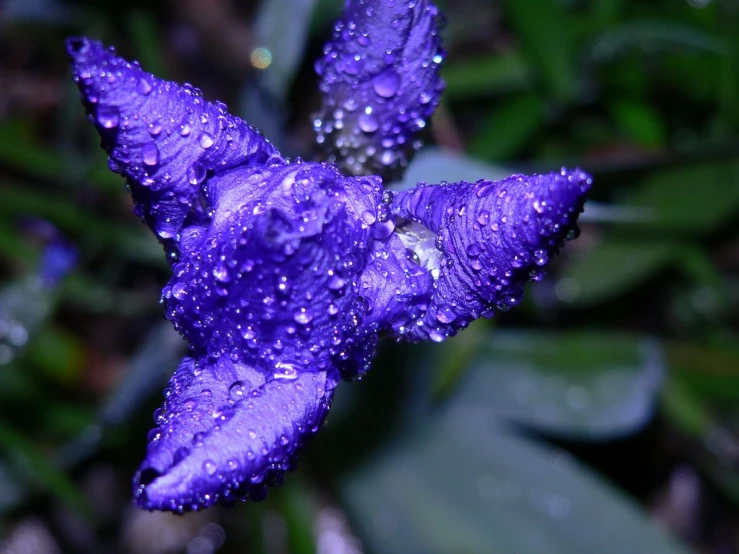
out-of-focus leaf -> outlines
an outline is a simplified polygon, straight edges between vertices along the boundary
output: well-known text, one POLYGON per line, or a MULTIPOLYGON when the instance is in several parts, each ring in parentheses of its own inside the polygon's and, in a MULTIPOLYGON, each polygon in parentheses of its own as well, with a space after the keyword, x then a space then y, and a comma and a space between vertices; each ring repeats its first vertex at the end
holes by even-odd
POLYGON ((309 22, 317 0, 272 0, 262 2, 254 25, 258 46, 267 50, 272 60, 262 73, 262 83, 273 97, 281 100, 285 98, 295 73, 302 60, 309 29, 309 22))
POLYGON ((491 96, 523 91, 531 88, 533 84, 532 72, 524 57, 517 52, 511 52, 492 57, 476 58, 464 60, 457 60, 452 64, 448 64, 442 68, 442 75, 446 84, 444 95, 445 101, 450 102, 468 99, 477 96, 491 96))
POLYGON ((296 479, 291 479, 290 487, 286 487, 280 492, 279 499, 282 514, 287 525, 289 548, 290 554, 316 554, 316 539, 313 529, 316 507, 310 496, 309 492, 304 483, 296 479))
POLYGON ((613 118, 620 129, 634 144, 648 148, 659 148, 665 144, 667 132, 664 124, 658 113, 649 105, 643 102, 636 102, 622 98, 612 101, 610 106, 613 118))
POLYGON ((72 385, 78 381, 82 375, 85 350, 83 342, 78 338, 65 329, 53 326, 47 326, 43 330, 32 337, 26 355, 26 359, 36 366, 46 375, 63 385, 72 385))
POLYGON ((497 417, 489 402, 465 397, 467 392, 487 385, 475 382, 478 372, 453 400, 449 409, 442 417, 430 418, 420 427, 403 434, 340 483, 340 492, 365 542, 373 552, 388 554, 415 552, 434 553, 529 554, 622 554, 626 552, 657 554, 686 554, 685 550, 650 524, 646 515, 618 492, 562 452, 519 437, 496 424, 497 417))
POLYGON ((157 29, 157 24, 152 16, 152 12, 144 9, 133 9, 130 13, 128 20, 128 28, 136 58, 146 70, 161 78, 168 78, 169 74, 164 59, 159 38, 162 32, 157 29))
POLYGON ((647 423, 652 415, 664 372, 664 362, 660 347, 655 341, 610 333, 555 333, 515 332, 498 330, 495 334, 477 342, 480 346, 470 358, 465 375, 471 374, 468 380, 462 379, 462 390, 459 394, 468 402, 488 406, 491 415, 554 435, 580 440, 585 439, 601 440, 634 432, 647 423), (468 382, 474 383, 474 388, 469 388, 468 382))
POLYGON ((650 228, 689 235, 697 233, 708 233, 726 224, 739 213, 739 162, 716 162, 670 169, 654 174, 622 199, 624 203, 634 206, 641 206, 653 209, 655 216, 654 220, 648 224, 650 228))
MULTIPOLYGON (((21 500, 25 493, 25 488, 21 482, 10 472, 8 467, 4 463, 0 463, 0 514, 1 514, 14 506, 21 500)), ((0 536, 3 536, 2 530, 0 528, 0 536)))
POLYGON ((84 209, 58 196, 43 195, 35 192, 29 187, 18 185, 12 188, 0 189, 0 214, 5 213, 12 217, 21 214, 38 216, 55 224, 66 234, 78 237, 75 242, 91 242, 103 245, 129 258, 163 267, 167 267, 160 245, 140 226, 137 230, 134 226, 113 223, 88 215, 84 209))
POLYGON ((685 433, 692 436, 700 438, 706 435, 714 422, 712 417, 707 411, 705 407, 692 391, 681 379, 671 376, 662 392, 662 410, 670 422, 685 433))
POLYGON ((579 76, 575 61, 571 23, 562 4, 556 0, 504 0, 503 7, 523 45, 524 51, 531 64, 537 69, 550 94, 561 103, 568 103, 574 100, 577 94, 579 76))
POLYGON ((33 144, 20 137, 13 126, 0 126, 0 162, 12 168, 21 170, 30 175, 48 179, 56 179, 68 173, 68 169, 63 158, 53 151, 33 144))
POLYGON ((693 395, 714 405, 718 404, 728 407, 735 407, 739 401, 739 353, 697 346, 682 342, 667 342, 666 347, 666 355, 671 371, 684 386, 690 390, 693 395))
POLYGON ((96 422, 90 426, 74 440, 62 447, 56 454, 60 467, 68 467, 87 457, 98 447, 104 428, 122 423, 149 397, 153 391, 163 386, 167 379, 176 369, 186 347, 180 335, 173 330, 170 324, 166 323, 153 328, 130 361, 130 367, 123 380, 104 403, 97 416, 96 422))
POLYGON ((671 242, 646 240, 634 241, 611 239, 600 243, 592 251, 568 258, 560 272, 574 292, 569 299, 574 304, 586 305, 611 300, 627 292, 666 267, 674 258, 674 246, 671 242))
POLYGON ((545 117, 545 106, 543 100, 534 94, 516 96, 502 104, 495 106, 492 115, 484 120, 469 147, 470 153, 485 159, 498 160, 510 158, 526 146, 540 128, 545 117))
POLYGON ((65 3, 58 0, 7 0, 0 5, 0 23, 13 22, 37 22, 50 23, 55 25, 59 25, 67 22, 70 16, 69 9, 65 3))
POLYGON ((0 420, 0 446, 6 459, 31 482, 39 484, 54 495, 67 506, 78 513, 84 515, 89 515, 91 512, 86 500, 68 477, 49 462, 49 458, 19 432, 0 420))
POLYGON ((10 259, 27 264, 26 269, 30 270, 35 265, 38 254, 37 250, 26 244, 19 234, 17 229, 0 221, 0 254, 10 259))
POLYGON ((721 38, 709 34, 699 29, 678 23, 661 21, 632 21, 605 33, 596 39, 588 49, 590 57, 595 61, 601 63, 609 62, 629 54, 634 51, 652 53, 678 48, 715 54, 720 54, 726 52, 726 46, 721 38))
POLYGON ((11 362, 26 346, 28 341, 48 317, 51 312, 54 298, 54 291, 44 286, 40 278, 36 274, 31 274, 0 289, 0 367, 11 362))
POLYGON ((392 187, 401 190, 415 187, 418 182, 437 183, 444 181, 454 182, 459 181, 475 181, 479 179, 500 180, 510 175, 511 171, 499 166, 487 163, 471 157, 435 147, 426 147, 418 153, 406 171, 402 180, 392 187))

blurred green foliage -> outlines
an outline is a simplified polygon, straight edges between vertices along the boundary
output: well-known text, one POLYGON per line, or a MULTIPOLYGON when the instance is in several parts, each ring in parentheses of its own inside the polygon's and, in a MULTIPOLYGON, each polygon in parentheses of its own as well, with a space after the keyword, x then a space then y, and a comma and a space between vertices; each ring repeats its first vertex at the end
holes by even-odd
POLYGON ((10 552, 30 536, 48 546, 36 552, 265 552, 490 553, 683 552, 687 549, 649 523, 650 514, 686 545, 702 552, 739 553, 739 230, 739 5, 730 0, 661 0, 650 3, 621 0, 439 0, 447 16, 444 108, 432 131, 437 145, 418 155, 404 182, 489 178, 578 164, 594 174, 596 182, 578 241, 571 242, 543 282, 530 286, 524 305, 489 322, 480 322, 444 345, 384 346, 374 368, 361 385, 342 385, 328 425, 305 454, 301 470, 264 503, 177 517, 133 511, 128 482, 142 454, 162 385, 182 354, 184 343, 159 320, 158 291, 168 276, 160 246, 135 219, 120 177, 110 173, 69 81, 61 40, 69 34, 90 34, 112 44, 156 74, 200 86, 209 98, 226 100, 289 152, 311 156, 310 114, 318 105, 312 66, 341 1, 165 3, 38 0, 0 4, 0 348, 0 552, 10 552), (34 283, 47 239, 28 229, 28 218, 47 220, 79 251, 78 265, 59 286, 42 290, 34 283), (249 65, 249 48, 269 47, 275 66, 261 73, 249 65))

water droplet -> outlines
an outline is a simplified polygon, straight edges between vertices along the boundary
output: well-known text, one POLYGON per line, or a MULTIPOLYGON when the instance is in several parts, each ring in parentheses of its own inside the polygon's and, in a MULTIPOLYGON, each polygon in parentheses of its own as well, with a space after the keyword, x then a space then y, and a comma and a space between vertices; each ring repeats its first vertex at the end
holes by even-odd
POLYGON ((203 462, 203 469, 207 474, 211 476, 214 475, 217 470, 217 465, 211 460, 207 460, 203 462))
POLYGON ((549 258, 548 253, 544 250, 538 250, 534 252, 534 258, 535 264, 539 266, 543 266, 547 264, 549 258))
POLYGON ((244 381, 235 381, 229 388, 229 398, 235 402, 245 397, 249 389, 247 385, 244 381))
POLYGON ((362 217, 363 221, 369 225, 370 225, 374 224, 376 220, 376 216, 375 215, 372 211, 367 210, 362 213, 362 217))
POLYGON ((119 124, 119 114, 117 109, 113 108, 104 108, 102 107, 98 109, 97 116, 97 120, 99 124, 103 127, 107 129, 111 129, 117 127, 119 124))
POLYGON ((186 288, 184 284, 180 282, 176 282, 172 287, 172 294, 176 299, 181 300, 186 297, 186 288))
POLYGON ((481 254, 481 250, 478 244, 474 243, 472 243, 466 247, 466 252, 469 257, 477 257, 481 254))
POLYGON ((478 215, 477 220, 480 225, 484 226, 488 225, 490 219, 489 212, 486 210, 481 210, 478 215))
POLYGON ((200 135, 199 139, 199 143, 200 145, 203 149, 207 149, 213 146, 214 142, 214 141, 213 137, 209 134, 204 132, 200 135))
POLYGON ((373 89, 378 95, 384 98, 390 98, 396 94, 399 88, 401 80, 400 76, 395 72, 391 70, 386 70, 378 75, 373 82, 373 89))
POLYGON ((144 164, 148 166, 155 166, 159 164, 160 160, 160 154, 159 150, 157 146, 154 142, 147 142, 142 148, 142 159, 144 164))
POLYGON ((207 173, 204 165, 199 162, 195 162, 187 168, 186 175, 188 182, 193 185, 197 185, 205 180, 207 173))
POLYGON ((313 318, 312 314, 309 313, 306 308, 301 308, 296 310, 293 315, 294 319, 297 323, 304 324, 308 324, 313 318))
POLYGON ((136 89, 138 93, 143 95, 147 95, 152 91, 152 86, 147 79, 142 77, 137 81, 136 89))
POLYGON ((162 238, 167 239, 174 237, 176 233, 176 229, 174 225, 170 221, 166 220, 160 220, 156 225, 156 231, 158 236, 162 238))
POLYGON ((220 262, 213 268, 212 273, 215 279, 222 282, 226 282, 230 281, 230 275, 227 267, 224 263, 220 262))
POLYGON ((446 306, 442 306, 438 308, 436 315, 436 319, 440 322, 446 324, 450 323, 456 319, 456 315, 450 307, 446 306))
POLYGON ((359 74, 362 69, 364 65, 364 60, 358 55, 351 55, 344 58, 343 62, 343 66, 344 72, 350 75, 355 75, 359 74))
POLYGON ((446 334, 438 330, 434 329, 429 332, 429 337, 432 341, 437 342, 443 342, 446 338, 446 334))
POLYGON ((253 440, 254 440, 257 438, 257 434, 255 430, 254 429, 250 429, 248 432, 248 437, 253 440))
POLYGON ((330 279, 328 283, 328 288, 332 290, 338 290, 342 289, 345 285, 346 281, 337 275, 333 275, 330 279))
POLYGON ((369 114, 365 112, 361 114, 358 118, 358 124, 360 129, 365 132, 370 133, 375 132, 379 127, 379 121, 371 113, 369 114))

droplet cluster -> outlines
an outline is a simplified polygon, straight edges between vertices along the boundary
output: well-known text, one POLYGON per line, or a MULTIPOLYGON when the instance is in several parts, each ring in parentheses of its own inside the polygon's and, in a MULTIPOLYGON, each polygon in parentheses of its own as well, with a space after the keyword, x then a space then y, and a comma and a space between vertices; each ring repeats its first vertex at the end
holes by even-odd
POLYGON ((73 79, 80 89, 90 119, 100 134, 103 147, 110 156, 110 169, 127 177, 137 210, 167 249, 176 249, 178 237, 186 218, 205 219, 207 215, 199 203, 200 185, 209 173, 217 173, 239 165, 263 164, 281 160, 278 152, 257 130, 238 118, 229 114, 224 104, 204 101, 201 91, 188 84, 183 86, 162 80, 142 70, 138 63, 124 60, 98 42, 83 38, 67 40, 67 50, 73 62, 73 79))
POLYGON ((296 469, 296 454, 308 438, 317 432, 328 410, 333 392, 327 389, 325 372, 297 374, 292 381, 273 379, 268 381, 252 367, 222 359, 215 362, 188 358, 184 359, 165 390, 165 404, 153 414, 157 426, 150 432, 147 457, 134 479, 136 501, 140 506, 150 509, 165 509, 180 513, 202 509, 218 502, 229 504, 250 499, 259 501, 266 496, 266 486, 281 484, 284 472, 296 469))
POLYGON ((437 72, 442 59, 438 12, 429 0, 350 0, 317 67, 321 76, 322 110, 314 122, 319 141, 335 164, 285 160, 256 130, 227 112, 224 104, 206 102, 195 87, 162 81, 89 39, 69 39, 67 47, 89 117, 100 135, 112 170, 126 176, 138 212, 164 245, 173 275, 160 296, 167 316, 192 347, 165 390, 163 406, 156 412, 146 457, 134 479, 135 500, 141 507, 182 512, 247 498, 259 500, 295 466, 297 452, 323 422, 339 379, 360 379, 369 368, 381 334, 401 339, 442 341, 478 317, 489 317, 520 302, 525 282, 540 279, 542 268, 572 234, 591 179, 579 170, 530 177, 514 176, 502 181, 427 185, 394 194, 383 188, 383 180, 398 177, 420 143, 443 86, 437 72))
POLYGON ((576 219, 583 207, 585 195, 591 184, 591 179, 584 171, 563 169, 555 173, 531 176, 515 175, 498 182, 480 180, 475 183, 461 183, 433 185, 421 183, 414 189, 398 193, 393 204, 394 214, 399 218, 398 233, 401 240, 417 254, 419 264, 434 274, 432 297, 427 311, 412 329, 409 338, 442 341, 479 317, 492 317, 495 311, 505 311, 521 302, 525 282, 542 279, 543 268, 567 240, 577 235, 576 219))
POLYGON ((422 146, 424 135, 443 88, 443 83, 439 76, 439 67, 444 57, 438 33, 441 17, 436 7, 428 0, 403 1, 399 0, 350 0, 334 29, 333 39, 326 44, 323 57, 315 65, 321 80, 322 108, 313 121, 318 143, 331 161, 336 162, 345 173, 356 175, 380 175, 387 181, 398 178, 415 152, 422 146))

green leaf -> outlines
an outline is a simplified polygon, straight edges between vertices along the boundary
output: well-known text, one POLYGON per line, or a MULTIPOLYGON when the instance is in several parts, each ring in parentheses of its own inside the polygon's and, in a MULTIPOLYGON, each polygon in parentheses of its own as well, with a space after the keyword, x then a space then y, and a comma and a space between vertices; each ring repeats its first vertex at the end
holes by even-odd
POLYGON ((543 80, 549 93, 561 103, 569 103, 576 98, 579 78, 575 62, 571 21, 561 3, 556 0, 504 0, 503 7, 522 43, 524 52, 543 80))
POLYGON ((646 225, 650 228, 672 233, 690 235, 697 233, 708 233, 730 222, 739 212, 739 162, 729 161, 699 164, 685 167, 671 168, 654 174, 638 187, 621 199, 622 203, 650 208, 654 211, 655 219, 646 225))
POLYGON ((313 528, 314 520, 316 513, 316 506, 305 483, 299 479, 291 479, 290 486, 281 490, 278 498, 283 516, 287 525, 289 549, 290 554, 316 554, 316 540, 313 528))
POLYGON ((511 158, 530 142, 544 122, 546 112, 544 103, 539 96, 532 94, 518 95, 493 108, 492 115, 484 119, 478 131, 469 146, 470 153, 485 159, 498 160, 511 158))
POLYGON ((648 148, 658 148, 663 146, 666 142, 667 131, 664 123, 655 109, 643 102, 636 102, 621 98, 611 102, 610 107, 613 118, 623 134, 635 144, 648 148))
POLYGON ((450 102, 470 99, 479 96, 485 97, 529 90, 533 83, 532 73, 523 56, 516 52, 511 52, 494 56, 468 59, 454 62, 443 66, 442 73, 446 86, 444 93, 445 101, 450 102))
POLYGON ((672 375, 685 387, 690 390, 691 394, 712 405, 724 406, 728 408, 734 408, 739 401, 739 353, 715 348, 704 347, 682 342, 668 342, 665 347, 666 354, 672 375))
POLYGON ((479 347, 469 361, 459 390, 454 393, 468 402, 487 406, 490 413, 499 418, 555 435, 579 440, 612 438, 636 431, 648 422, 654 410, 655 402, 664 373, 664 363, 660 346, 655 341, 612 333, 576 333, 515 332, 498 330, 495 334, 476 338, 479 347))
POLYGON ((147 71, 163 79, 168 78, 169 73, 166 66, 159 38, 161 33, 151 12, 141 9, 133 9, 130 13, 128 20, 128 29, 136 57, 147 71))
POLYGON ((22 434, 0 420, 0 448, 17 471, 30 481, 39 484, 53 494, 68 507, 80 514, 89 516, 91 512, 90 508, 82 494, 68 477, 51 464, 47 455, 39 450, 34 443, 25 438, 22 434))
POLYGON ((458 553, 463 554, 592 554, 622 554, 626 552, 647 552, 651 554, 686 554, 685 550, 651 524, 646 514, 589 470, 562 452, 520 437, 495 424, 496 417, 488 404, 459 396, 447 412, 402 435, 340 483, 340 493, 366 545, 374 552, 386 554, 421 552, 432 554, 458 553))
POLYGON ((563 278, 557 286, 563 289, 562 293, 568 301, 578 305, 591 305, 610 300, 628 292, 660 271, 673 261, 675 250, 672 243, 664 241, 606 239, 589 252, 568 258, 560 273, 563 278))
POLYGON ((630 54, 635 51, 641 54, 646 51, 652 53, 663 51, 671 51, 677 48, 688 51, 721 54, 726 52, 726 45, 721 38, 707 33, 699 29, 679 23, 660 21, 630 21, 599 36, 588 49, 593 60, 600 63, 610 62, 630 54))
POLYGON ((62 385, 72 385, 78 382, 82 376, 85 353, 85 345, 78 337, 63 328, 52 326, 47 326, 32 338, 26 354, 26 359, 39 368, 43 373, 62 385))

